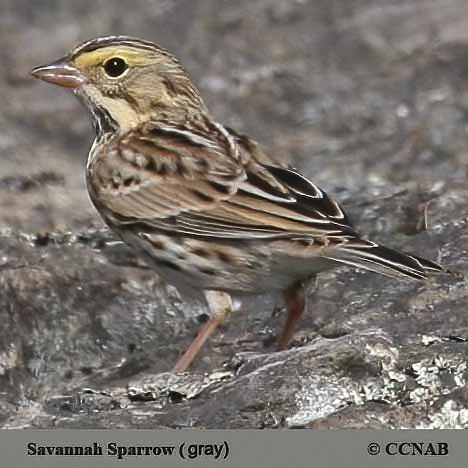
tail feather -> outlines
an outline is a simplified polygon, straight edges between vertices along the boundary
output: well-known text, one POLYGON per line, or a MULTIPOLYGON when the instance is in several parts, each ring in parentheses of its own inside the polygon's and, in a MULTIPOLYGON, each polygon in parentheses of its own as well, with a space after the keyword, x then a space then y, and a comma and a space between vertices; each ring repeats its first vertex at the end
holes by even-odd
POLYGON ((363 240, 358 243, 351 243, 342 245, 330 258, 338 262, 376 272, 387 276, 396 277, 406 276, 417 279, 427 279, 429 274, 434 273, 444 273, 453 274, 450 270, 434 262, 415 255, 393 249, 368 241, 363 240))

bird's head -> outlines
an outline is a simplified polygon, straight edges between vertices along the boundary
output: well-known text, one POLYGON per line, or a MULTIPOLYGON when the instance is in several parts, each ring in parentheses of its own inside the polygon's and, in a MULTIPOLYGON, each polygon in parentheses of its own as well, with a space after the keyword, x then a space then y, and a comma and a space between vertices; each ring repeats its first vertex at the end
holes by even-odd
POLYGON ((189 120, 192 116, 205 112, 205 107, 199 94, 182 66, 176 58, 155 44, 149 42, 122 36, 105 36, 88 41, 78 46, 67 55, 47 65, 38 67, 31 72, 33 76, 47 82, 72 89, 90 110, 99 132, 109 126, 123 131, 136 127, 142 122, 152 119, 180 123, 189 120))

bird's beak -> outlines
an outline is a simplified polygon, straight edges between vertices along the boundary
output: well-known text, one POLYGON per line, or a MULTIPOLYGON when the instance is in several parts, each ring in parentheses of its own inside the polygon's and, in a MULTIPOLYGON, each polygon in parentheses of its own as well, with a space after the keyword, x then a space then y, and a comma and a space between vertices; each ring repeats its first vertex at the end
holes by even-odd
POLYGON ((47 65, 34 68, 31 72, 33 76, 46 82, 58 85, 63 87, 75 89, 80 87, 87 81, 84 75, 71 65, 66 56, 47 65))

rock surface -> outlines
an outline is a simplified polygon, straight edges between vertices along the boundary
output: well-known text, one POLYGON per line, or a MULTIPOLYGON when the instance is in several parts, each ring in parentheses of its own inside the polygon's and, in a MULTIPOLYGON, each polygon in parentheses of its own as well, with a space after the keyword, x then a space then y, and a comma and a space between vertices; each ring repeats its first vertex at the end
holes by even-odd
POLYGON ((27 75, 31 68, 59 56, 81 40, 107 33, 134 35, 158 42, 179 57, 191 74, 215 117, 266 144, 277 157, 294 165, 340 201, 356 225, 372 239, 435 259, 466 275, 468 268, 468 5, 465 0, 370 1, 208 0, 137 0, 130 9, 125 1, 38 2, 22 0, 6 2, 0 20, 0 55, 3 59, 0 95, 0 319, 0 423, 3 428, 147 428, 170 427, 241 428, 468 428, 468 297, 466 279, 439 277, 428 283, 402 282, 344 268, 323 274, 289 350, 277 353, 272 344, 282 324, 281 303, 269 296, 247 298, 209 342, 189 373, 173 375, 167 372, 192 339, 206 316, 199 306, 181 301, 174 289, 165 285, 107 230, 87 200, 83 174, 86 154, 93 138, 90 121, 69 92, 35 81, 27 75))

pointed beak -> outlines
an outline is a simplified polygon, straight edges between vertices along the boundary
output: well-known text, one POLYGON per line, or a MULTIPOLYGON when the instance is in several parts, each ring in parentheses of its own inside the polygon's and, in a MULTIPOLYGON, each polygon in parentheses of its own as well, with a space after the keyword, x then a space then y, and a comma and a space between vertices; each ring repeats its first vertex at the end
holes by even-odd
POLYGON ((84 75, 71 65, 66 57, 64 57, 47 65, 34 68, 31 72, 31 75, 46 82, 61 86, 63 87, 75 89, 80 87, 87 81, 84 75))

